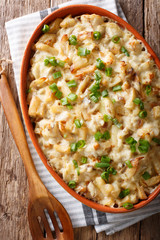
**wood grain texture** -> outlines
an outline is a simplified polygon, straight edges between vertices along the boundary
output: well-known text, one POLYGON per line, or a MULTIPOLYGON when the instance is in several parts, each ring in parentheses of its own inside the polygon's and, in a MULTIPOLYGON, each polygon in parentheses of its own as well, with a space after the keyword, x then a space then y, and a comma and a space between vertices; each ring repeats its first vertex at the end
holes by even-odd
MULTIPOLYGON (((9 129, 1 106, 0 107, 0 239, 7 240, 31 240, 27 217, 28 187, 27 180, 23 165, 16 147, 13 140, 9 129)), ((160 56, 160 0, 119 0, 119 1, 130 24, 141 34, 142 34, 149 43, 155 52, 160 56)), ((145 240, 152 240, 150 239, 159 240, 160 238, 160 213, 153 216, 122 231, 110 236, 106 236, 105 233, 101 233, 97 234, 92 226, 81 228, 77 228, 74 230, 75 236, 75 240, 145 240)), ((65 0, 0 0, 0 59, 4 57, 9 59, 10 57, 8 42, 4 26, 5 21, 36 11, 57 5, 59 3, 65 2, 65 0)), ((11 88, 18 107, 19 105, 17 93, 13 73, 12 65, 7 65, 6 70, 11 88)))

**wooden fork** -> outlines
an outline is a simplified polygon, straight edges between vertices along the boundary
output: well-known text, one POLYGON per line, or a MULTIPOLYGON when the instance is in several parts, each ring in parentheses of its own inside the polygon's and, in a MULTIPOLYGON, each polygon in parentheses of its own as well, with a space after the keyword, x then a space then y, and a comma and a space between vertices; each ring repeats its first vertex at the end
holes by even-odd
MULTIPOLYGON (((32 236, 34 240, 40 240, 45 239, 52 240, 50 239, 67 240, 73 240, 74 238, 72 224, 68 214, 64 208, 60 203, 46 188, 43 184, 37 172, 35 167, 30 153, 21 121, 11 92, 7 80, 6 76, 3 72, 0 76, 0 98, 7 120, 14 139, 23 161, 28 178, 29 186, 29 193, 28 216, 29 224, 32 236), (54 227, 54 236, 52 232, 46 216, 46 211, 50 218, 50 219, 54 227), (58 215, 59 219, 61 223, 62 228, 61 230, 58 224, 55 215, 58 215)), ((1 72, 1 65, 0 70, 1 72)))

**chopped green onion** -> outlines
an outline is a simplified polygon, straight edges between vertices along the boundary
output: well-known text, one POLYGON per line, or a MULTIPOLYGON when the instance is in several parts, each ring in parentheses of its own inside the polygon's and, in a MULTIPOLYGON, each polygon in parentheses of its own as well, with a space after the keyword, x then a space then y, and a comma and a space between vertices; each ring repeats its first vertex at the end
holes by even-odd
POLYGON ((140 98, 136 98, 132 101, 137 105, 139 105, 141 103, 141 99, 140 98))
POLYGON ((108 91, 107 90, 103 90, 102 93, 101 93, 103 98, 108 96, 108 91))
POLYGON ((53 83, 53 84, 49 86, 49 87, 53 93, 57 91, 58 89, 57 85, 55 84, 57 83, 53 83))
POLYGON ((128 168, 132 168, 133 167, 131 162, 132 161, 128 160, 124 163, 126 164, 128 168))
POLYGON ((133 144, 138 142, 132 137, 129 137, 125 139, 125 142, 129 144, 133 144))
POLYGON ((124 208, 128 210, 133 208, 133 204, 128 202, 127 202, 122 205, 124 208))
POLYGON ((87 163, 87 157, 82 157, 81 160, 82 165, 83 164, 87 163))
POLYGON ((121 191, 119 195, 120 198, 122 199, 128 195, 130 194, 130 190, 129 189, 125 189, 121 191))
POLYGON ((136 152, 136 144, 131 144, 133 145, 130 145, 131 152, 134 153, 136 152))
POLYGON ((27 93, 30 93, 31 92, 31 88, 30 87, 27 91, 27 93))
POLYGON ((63 138, 66 138, 67 136, 67 134, 65 134, 64 133, 63 138))
POLYGON ((57 63, 60 67, 64 67, 65 63, 66 62, 59 59, 57 59, 57 63))
POLYGON ((116 101, 115 99, 111 99, 114 104, 116 101))
POLYGON ((121 52, 125 54, 125 55, 129 57, 130 56, 128 51, 127 50, 123 45, 121 48, 121 52))
POLYGON ((152 89, 153 88, 149 85, 147 85, 146 88, 146 94, 149 95, 151 93, 152 89))
POLYGON ((94 39, 99 40, 101 37, 101 33, 98 31, 96 31, 93 33, 94 39))
POLYGON ((144 108, 144 103, 141 101, 139 105, 140 106, 140 110, 143 110, 144 108))
POLYGON ((50 57, 49 59, 49 63, 53 66, 57 66, 57 62, 55 57, 50 57))
POLYGON ((49 59, 47 58, 45 59, 44 60, 44 64, 46 67, 49 63, 49 59))
POLYGON ((89 50, 85 48, 79 47, 77 53, 78 56, 86 56, 90 54, 90 50, 89 50))
POLYGON ((109 140, 111 137, 109 131, 105 131, 102 135, 102 139, 109 140))
POLYGON ((148 141, 143 139, 141 139, 139 140, 139 144, 138 148, 141 154, 142 153, 147 153, 149 149, 150 145, 148 141))
POLYGON ((102 156, 101 158, 101 162, 104 162, 107 163, 105 162, 109 163, 111 159, 107 156, 102 156))
POLYGON ((112 89, 114 92, 122 90, 122 89, 121 85, 116 85, 118 86, 113 87, 113 89, 112 89))
POLYGON ((113 41, 111 42, 117 43, 115 44, 119 43, 120 39, 120 37, 116 35, 114 36, 113 36, 111 40, 113 41))
POLYGON ((80 171, 78 166, 77 168, 77 173, 78 177, 80 175, 80 171))
POLYGON ((120 124, 119 121, 115 118, 113 119, 112 120, 114 124, 115 125, 119 128, 123 127, 122 126, 121 122, 120 124))
POLYGON ((79 140, 77 143, 77 148, 83 148, 85 145, 86 144, 85 140, 79 140))
POLYGON ((45 33, 49 31, 50 29, 50 27, 46 24, 45 24, 42 29, 42 32, 45 33))
POLYGON ((56 79, 62 77, 62 75, 60 71, 53 73, 53 78, 56 79))
POLYGON ((73 109, 73 106, 69 103, 67 106, 67 107, 69 110, 73 109))
POLYGON ((76 81, 74 80, 70 80, 72 81, 67 82, 67 84, 69 88, 76 87, 77 85, 76 81))
POLYGON ((71 153, 72 152, 76 152, 77 150, 77 143, 72 143, 70 146, 71 153))
POLYGON ((100 71, 98 69, 96 70, 95 71, 94 77, 96 81, 100 81, 102 77, 100 71))
POLYGON ((112 69, 113 68, 109 67, 105 69, 105 72, 106 76, 111 76, 112 74, 112 69))
POLYGON ((80 123, 82 122, 78 119, 74 119, 76 120, 74 122, 77 128, 81 128, 81 127, 83 123, 80 123))
POLYGON ((113 118, 109 115, 106 115, 106 113, 103 117, 105 122, 108 122, 110 119, 112 122, 113 118))
POLYGON ((77 95, 73 93, 71 93, 68 95, 68 99, 72 101, 75 101, 77 99, 77 95))
POLYGON ((147 180, 151 178, 151 176, 147 171, 145 172, 144 173, 142 176, 145 180, 147 180))
POLYGON ((76 160, 71 161, 73 162, 75 168, 78 168, 78 164, 76 160))
POLYGON ((98 89, 100 89, 99 83, 95 83, 95 84, 91 86, 89 90, 93 93, 97 92, 98 89))
POLYGON ((142 176, 145 180, 147 180, 151 178, 151 176, 146 170, 142 176))
POLYGON ((110 164, 109 163, 99 162, 101 163, 96 163, 95 166, 97 168, 106 168, 110 166, 110 164))
POLYGON ((69 38, 69 44, 72 45, 76 45, 77 43, 77 37, 75 35, 71 35, 69 38))
POLYGON ((68 100, 67 97, 65 97, 61 99, 61 104, 65 106, 66 105, 68 104, 68 100))
POLYGON ((96 132, 94 136, 96 141, 99 141, 102 137, 102 133, 98 131, 99 132, 96 132))
POLYGON ((55 94, 55 96, 59 99, 61 99, 62 95, 62 92, 58 90, 55 94))
POLYGON ((153 141, 159 145, 160 145, 160 139, 154 137, 153 139, 152 137, 152 141, 153 141))
POLYGON ((109 172, 106 171, 102 173, 101 176, 102 179, 107 182, 109 181, 109 172))
POLYGON ((105 67, 104 63, 103 62, 99 57, 97 60, 96 58, 96 67, 101 70, 105 67))
POLYGON ((90 98, 93 102, 97 103, 99 100, 100 95, 101 95, 99 91, 95 92, 90 94, 90 98))
POLYGON ((69 181, 68 186, 72 189, 74 189, 76 186, 76 182, 74 181, 69 181))
POLYGON ((144 108, 144 104, 141 100, 140 98, 136 98, 132 101, 137 105, 139 105, 141 110, 145 109, 144 108))
POLYGON ((139 117, 143 119, 147 117, 147 112, 145 111, 140 111, 139 113, 139 117))
POLYGON ((109 167, 108 170, 110 174, 116 175, 117 173, 117 172, 113 167, 109 167))

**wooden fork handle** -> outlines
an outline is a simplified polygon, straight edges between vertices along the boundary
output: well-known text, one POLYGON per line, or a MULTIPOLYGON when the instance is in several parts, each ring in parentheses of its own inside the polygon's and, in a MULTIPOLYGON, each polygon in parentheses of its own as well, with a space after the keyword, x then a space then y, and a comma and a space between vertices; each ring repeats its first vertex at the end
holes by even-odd
POLYGON ((38 179, 41 183, 41 181, 39 176, 34 165, 28 146, 26 138, 21 120, 15 103, 9 86, 7 80, 6 76, 3 72, 0 76, 0 100, 2 104, 10 129, 16 144, 19 151, 25 167, 26 172, 28 177, 29 183, 37 182, 38 179))

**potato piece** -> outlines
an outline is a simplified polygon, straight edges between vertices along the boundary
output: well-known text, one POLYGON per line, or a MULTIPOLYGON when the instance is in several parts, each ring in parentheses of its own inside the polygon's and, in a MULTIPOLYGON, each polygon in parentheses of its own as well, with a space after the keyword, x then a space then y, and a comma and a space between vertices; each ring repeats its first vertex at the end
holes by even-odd
POLYGON ((160 175, 152 177, 151 178, 147 180, 143 180, 144 184, 148 186, 148 187, 152 187, 160 183, 160 175))
POLYGON ((48 45, 52 47, 54 45, 52 44, 56 42, 56 34, 44 33, 46 34, 43 34, 40 38, 38 42, 40 42, 48 45))
POLYGON ((60 27, 65 28, 73 27, 76 23, 76 20, 75 19, 70 16, 72 15, 70 15, 65 18, 63 20, 60 24, 60 27))
POLYGON ((38 42, 35 44, 35 48, 40 51, 44 51, 49 53, 53 55, 54 56, 58 54, 58 50, 52 47, 47 45, 48 44, 44 44, 40 42, 38 42))
POLYGON ((86 76, 83 81, 82 80, 78 86, 78 88, 76 92, 77 95, 80 96, 82 92, 83 93, 85 91, 88 86, 90 82, 90 77, 88 76, 86 76))
POLYGON ((127 97, 126 103, 124 107, 128 109, 133 109, 135 105, 133 102, 133 101, 136 97, 136 93, 134 88, 130 88, 129 93, 127 97))
POLYGON ((155 106, 153 109, 154 118, 156 119, 160 118, 160 106, 155 106))
POLYGON ((117 36, 121 37, 123 34, 122 30, 121 29, 117 24, 112 22, 108 22, 106 25, 106 31, 110 38, 114 37, 112 36, 117 36))
POLYGON ((104 116, 104 114, 109 115, 113 117, 114 117, 115 113, 114 105, 113 105, 112 101, 108 98, 102 98, 100 105, 100 111, 104 116))
POLYGON ((39 97, 35 96, 33 96, 30 103, 29 110, 29 116, 31 117, 35 117, 39 116, 40 117, 44 116, 44 103, 43 105, 39 97))
POLYGON ((141 200, 146 199, 147 199, 147 196, 145 192, 144 191, 144 187, 139 185, 137 182, 136 186, 137 184, 138 195, 139 199, 143 199, 141 200))
POLYGON ((58 31, 60 27, 60 22, 61 24, 62 20, 61 18, 57 18, 56 20, 52 22, 49 26, 50 28, 49 33, 57 33, 57 31, 58 31))
POLYGON ((59 145, 61 144, 57 145, 59 144, 54 144, 54 149, 59 152, 62 153, 69 153, 70 152, 70 148, 68 144, 64 145, 65 144, 59 145))

